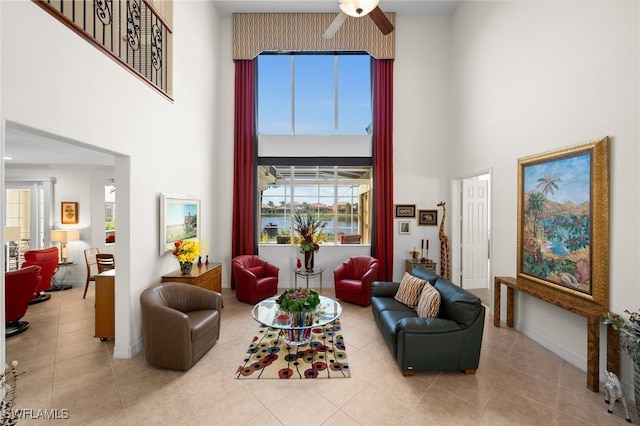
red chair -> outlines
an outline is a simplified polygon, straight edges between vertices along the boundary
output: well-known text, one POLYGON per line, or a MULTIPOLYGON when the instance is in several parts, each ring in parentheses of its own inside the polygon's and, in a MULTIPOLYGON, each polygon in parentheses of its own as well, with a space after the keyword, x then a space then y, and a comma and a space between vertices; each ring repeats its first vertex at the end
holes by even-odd
POLYGON ((236 296, 238 300, 247 303, 254 304, 276 294, 277 292, 279 268, 266 262, 255 255, 240 255, 232 259, 232 270, 235 278, 236 286, 236 296))
POLYGON ((375 258, 367 256, 352 257, 339 266, 334 271, 335 298, 365 306, 367 306, 371 303, 372 291, 372 283, 377 280, 378 276, 379 261, 375 258))
POLYGON ((26 313, 30 300, 32 300, 36 288, 41 280, 40 275, 40 266, 30 266, 19 270, 5 272, 5 337, 10 337, 25 331, 30 324, 26 321, 19 321, 26 313))
POLYGON ((22 267, 23 268, 34 265, 41 267, 40 275, 41 277, 41 281, 35 291, 34 297, 30 302, 30 304, 39 303, 50 299, 52 296, 43 292, 52 288, 51 284, 52 278, 57 269, 59 256, 57 247, 52 247, 50 248, 33 250, 29 250, 24 253, 25 262, 23 262, 22 267))

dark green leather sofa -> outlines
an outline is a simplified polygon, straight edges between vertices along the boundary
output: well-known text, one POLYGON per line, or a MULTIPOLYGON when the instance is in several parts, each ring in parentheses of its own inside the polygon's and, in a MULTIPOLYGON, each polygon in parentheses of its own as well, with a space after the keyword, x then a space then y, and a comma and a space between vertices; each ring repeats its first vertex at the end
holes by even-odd
POLYGON ((441 302, 438 318, 420 318, 414 309, 410 308, 394 299, 400 283, 394 282, 374 282, 372 293, 372 310, 374 318, 391 352, 404 375, 413 375, 417 371, 462 371, 468 374, 474 374, 478 367, 481 349, 485 314, 485 308, 478 297, 447 280, 431 272, 420 269, 414 269, 414 276, 427 280, 437 289, 441 296, 441 302))

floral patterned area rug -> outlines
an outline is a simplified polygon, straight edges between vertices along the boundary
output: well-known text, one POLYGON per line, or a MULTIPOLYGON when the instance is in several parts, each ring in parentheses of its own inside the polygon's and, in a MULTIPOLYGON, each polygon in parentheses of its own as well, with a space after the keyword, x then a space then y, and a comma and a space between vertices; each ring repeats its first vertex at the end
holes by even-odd
POLYGON ((237 369, 235 374, 237 379, 264 379, 268 378, 283 379, 349 378, 350 373, 344 339, 341 333, 340 321, 337 320, 322 327, 314 327, 311 334, 312 340, 307 344, 298 346, 285 343, 282 338, 283 331, 264 326, 260 327, 257 335, 253 339, 242 362, 237 369))

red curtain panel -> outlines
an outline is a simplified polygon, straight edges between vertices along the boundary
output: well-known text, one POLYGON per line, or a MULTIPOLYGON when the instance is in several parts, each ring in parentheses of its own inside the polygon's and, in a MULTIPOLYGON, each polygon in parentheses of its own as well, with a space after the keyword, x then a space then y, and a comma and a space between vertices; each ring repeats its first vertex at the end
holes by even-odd
MULTIPOLYGON (((251 60, 235 60, 235 101, 234 124, 234 178, 233 201, 232 238, 232 258, 239 255, 256 254, 254 215, 256 186, 255 179, 256 113, 256 77, 257 59, 251 60)), ((232 273, 231 280, 231 288, 235 290, 235 278, 232 273)))
POLYGON ((380 261, 378 279, 382 281, 391 281, 393 273, 393 238, 394 234, 393 199, 393 72, 394 60, 389 59, 374 60, 373 85, 373 175, 374 198, 373 203, 372 254, 380 261))

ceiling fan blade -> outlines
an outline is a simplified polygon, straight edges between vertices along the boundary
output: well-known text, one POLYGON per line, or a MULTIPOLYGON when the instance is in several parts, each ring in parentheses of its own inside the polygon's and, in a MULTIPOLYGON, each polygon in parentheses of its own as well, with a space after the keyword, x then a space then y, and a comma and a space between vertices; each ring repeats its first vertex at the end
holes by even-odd
POLYGON ((381 9, 377 6, 368 14, 384 35, 391 33, 394 29, 393 24, 389 20, 381 9))
POLYGON ((344 22, 347 19, 348 15, 341 11, 339 13, 329 26, 323 35, 323 38, 328 39, 332 39, 335 34, 344 22))

